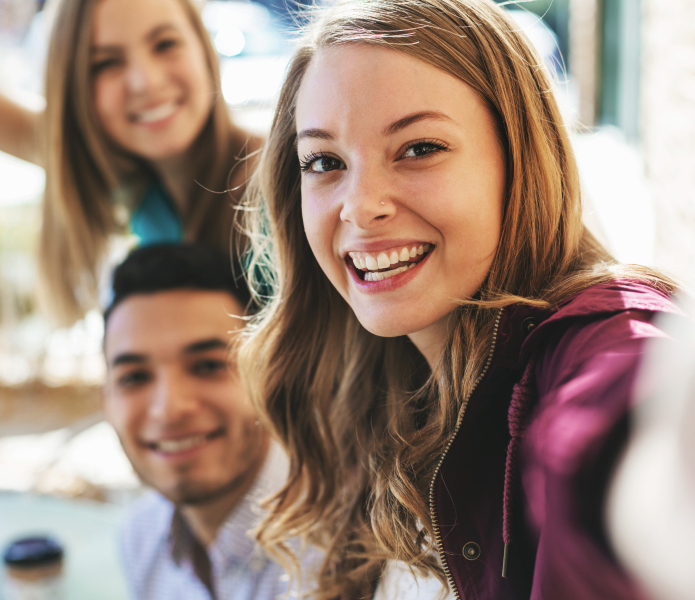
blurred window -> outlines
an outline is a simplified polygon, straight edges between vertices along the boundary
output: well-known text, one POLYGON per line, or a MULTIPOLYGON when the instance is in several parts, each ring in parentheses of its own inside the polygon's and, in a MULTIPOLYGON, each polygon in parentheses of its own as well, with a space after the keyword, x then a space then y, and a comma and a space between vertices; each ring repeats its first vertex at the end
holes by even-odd
POLYGON ((601 79, 599 117, 600 124, 615 126, 622 130, 628 142, 635 143, 639 140, 640 80, 641 52, 641 0, 603 0, 601 9, 602 25, 601 79))

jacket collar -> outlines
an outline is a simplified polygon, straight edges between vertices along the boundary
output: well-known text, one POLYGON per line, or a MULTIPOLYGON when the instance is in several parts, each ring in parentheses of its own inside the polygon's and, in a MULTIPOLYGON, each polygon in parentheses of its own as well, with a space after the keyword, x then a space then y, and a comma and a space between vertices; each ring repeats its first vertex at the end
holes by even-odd
POLYGON ((653 312, 682 313, 669 295, 639 281, 627 279, 622 279, 595 285, 569 297, 556 308, 537 308, 524 305, 514 305, 509 311, 507 318, 510 322, 508 329, 517 334, 513 337, 518 345, 509 350, 516 350, 516 368, 521 368, 528 363, 530 357, 551 331, 571 320, 579 318, 595 318, 630 310, 653 312), (514 327, 520 329, 520 335, 513 331, 514 327))

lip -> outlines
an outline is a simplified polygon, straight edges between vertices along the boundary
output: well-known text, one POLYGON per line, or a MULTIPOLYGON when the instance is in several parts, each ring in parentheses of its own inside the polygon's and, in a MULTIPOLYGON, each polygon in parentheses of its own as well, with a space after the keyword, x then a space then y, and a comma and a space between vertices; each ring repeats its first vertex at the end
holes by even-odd
POLYGON ((361 241, 349 245, 345 244, 342 248, 339 249, 339 254, 343 260, 347 257, 349 252, 377 252, 398 247, 398 248, 407 247, 409 248, 415 245, 421 245, 428 244, 435 246, 435 242, 414 238, 403 238, 401 239, 392 239, 377 241, 361 241))
MULTIPOLYGON (((354 267, 345 262, 345 267, 348 271, 353 282, 362 294, 376 294, 395 290, 407 284, 421 272, 421 268, 429 259, 432 253, 437 250, 435 245, 430 252, 414 267, 404 272, 384 280, 368 282, 360 279, 354 267)), ((376 251, 374 250, 355 250, 351 249, 350 251, 376 251)), ((388 248, 388 245, 383 248, 388 248)))

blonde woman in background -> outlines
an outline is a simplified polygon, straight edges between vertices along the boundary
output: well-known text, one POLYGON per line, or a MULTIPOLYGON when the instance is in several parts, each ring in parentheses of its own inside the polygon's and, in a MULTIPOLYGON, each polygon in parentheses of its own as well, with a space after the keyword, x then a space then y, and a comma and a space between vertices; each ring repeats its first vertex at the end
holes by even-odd
POLYGON ((111 235, 130 229, 145 244, 187 240, 205 242, 229 252, 234 209, 249 173, 243 158, 258 144, 234 125, 221 93, 218 60, 193 0, 59 0, 48 51, 46 83, 46 110, 42 113, 30 112, 0 95, 0 149, 46 168, 46 186, 40 247, 40 274, 48 306, 61 321, 70 322, 94 305, 100 269, 111 235))
POLYGON ((326 551, 316 598, 535 600, 635 600, 643 594, 613 555, 603 527, 604 496, 613 465, 626 436, 634 380, 646 340, 663 335, 652 323, 653 315, 676 310, 669 297, 672 283, 644 267, 617 265, 583 225, 579 179, 572 148, 541 59, 511 18, 491 0, 350 0, 328 10, 311 29, 289 65, 270 135, 249 191, 249 229, 255 260, 275 285, 275 296, 259 315, 241 352, 241 367, 251 396, 290 456, 290 477, 257 535, 268 548, 280 553, 287 538, 300 534, 326 551))

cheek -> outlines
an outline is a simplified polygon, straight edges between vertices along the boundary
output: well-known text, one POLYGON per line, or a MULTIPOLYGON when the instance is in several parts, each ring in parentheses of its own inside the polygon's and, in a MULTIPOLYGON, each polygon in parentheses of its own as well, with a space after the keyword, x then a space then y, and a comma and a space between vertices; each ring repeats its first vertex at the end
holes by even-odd
POLYGON ((184 82, 189 91, 191 99, 193 98, 197 106, 201 106, 211 104, 212 84, 211 79, 206 72, 202 72, 196 69, 196 65, 190 64, 179 65, 175 73, 171 73, 171 78, 184 82))
POLYGON ((177 65, 175 65, 176 72, 173 76, 183 81, 187 82, 187 86, 192 94, 194 94, 198 103, 207 107, 211 107, 213 102, 213 81, 205 57, 202 47, 197 42, 195 51, 183 55, 177 65))
POLYGON ((500 165, 479 163, 474 168, 464 171, 465 175, 450 177, 444 182, 446 189, 431 197, 442 199, 433 206, 431 213, 439 221, 438 226, 449 241, 466 248, 467 253, 471 253, 471 258, 485 258, 497 247, 501 230, 504 192, 505 187, 504 172, 500 165))
POLYGON ((106 133, 113 137, 118 134, 119 122, 123 117, 120 87, 118 80, 107 78, 98 78, 94 85, 93 94, 96 114, 100 124, 106 133))
POLYGON ((329 207, 329 203, 321 198, 321 195, 309 190, 303 184, 302 189, 302 216, 305 233, 310 246, 322 269, 327 272, 333 255, 333 242, 336 226, 329 207))
POLYGON ((104 401, 103 408, 106 419, 116 432, 119 438, 125 446, 131 446, 136 435, 136 430, 137 416, 134 412, 132 402, 127 402, 122 399, 116 398, 110 398, 107 396, 104 401))

